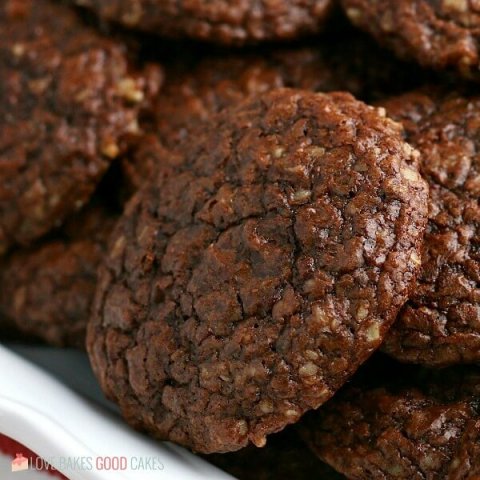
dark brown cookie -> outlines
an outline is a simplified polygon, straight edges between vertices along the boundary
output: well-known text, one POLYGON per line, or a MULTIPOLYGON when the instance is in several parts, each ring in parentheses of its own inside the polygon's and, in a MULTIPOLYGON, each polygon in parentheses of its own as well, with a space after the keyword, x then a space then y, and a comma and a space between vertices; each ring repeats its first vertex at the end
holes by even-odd
POLYGON ((281 87, 291 87, 323 92, 347 91, 368 103, 372 101, 398 94, 420 86, 426 74, 417 66, 393 59, 388 51, 383 51, 367 35, 348 26, 340 26, 339 31, 324 34, 313 46, 301 46, 297 48, 268 48, 234 54, 230 53, 202 55, 199 60, 186 63, 184 59, 187 52, 180 52, 181 63, 166 63, 166 80, 156 103, 156 114, 145 127, 156 133, 149 141, 141 140, 139 147, 123 158, 124 169, 131 180, 132 188, 136 189, 155 171, 157 154, 153 151, 161 148, 160 143, 167 148, 175 149, 176 145, 189 135, 189 129, 199 121, 204 121, 230 105, 234 105, 249 96, 281 87))
POLYGON ((392 118, 403 123, 406 129, 408 141, 421 152, 420 172, 430 185, 429 217, 422 260, 422 272, 413 293, 387 337, 383 347, 385 351, 399 360, 435 366, 442 366, 458 363, 475 363, 480 361, 480 177, 480 98, 463 97, 457 94, 446 95, 442 93, 428 95, 420 92, 401 96, 383 104, 392 118))
POLYGON ((0 263, 0 318, 5 318, 1 325, 8 325, 25 334, 37 337, 52 345, 84 348, 86 326, 95 290, 97 269, 107 250, 107 240, 118 214, 102 204, 101 200, 95 200, 67 222, 61 231, 27 249, 20 249, 7 256, 0 263))
POLYGON ((281 89, 245 100, 200 124, 154 181, 132 199, 114 233, 107 260, 101 270, 92 320, 87 333, 87 346, 96 375, 107 395, 119 404, 126 419, 136 427, 204 453, 234 451, 251 442, 262 447, 267 435, 297 421, 304 412, 322 405, 378 346, 409 292, 419 264, 419 248, 426 219, 427 187, 417 172, 418 153, 401 140, 401 126, 347 94, 316 94, 301 90, 281 89))
POLYGON ((261 449, 251 446, 233 453, 205 455, 205 459, 240 480, 340 480, 344 477, 336 472, 318 459, 303 442, 295 432, 285 431, 271 437, 267 445, 261 449))
POLYGON ((127 64, 127 53, 124 45, 99 35, 92 29, 84 25, 74 12, 62 5, 48 0, 4 0, 0 7, 0 253, 14 243, 27 244, 61 223, 70 214, 86 203, 112 160, 120 153, 119 141, 123 134, 137 132, 137 112, 149 89, 159 87, 154 85, 157 76, 153 69, 148 70, 148 78, 133 71, 127 64))
POLYGON ((165 87, 159 97, 157 110, 159 127, 164 134, 166 143, 177 140, 182 135, 188 122, 205 119, 230 105, 237 103, 249 95, 266 92, 274 88, 287 87, 326 92, 335 91, 347 91, 368 102, 380 96, 391 96, 393 92, 402 93, 412 81, 413 72, 411 66, 387 60, 388 54, 378 50, 364 36, 350 33, 351 43, 337 39, 332 35, 320 42, 321 46, 284 49, 270 49, 258 54, 247 53, 234 55, 206 57, 191 68, 182 70, 174 67, 169 70, 165 87), (409 79, 397 72, 408 71, 409 79), (377 58, 366 61, 372 55, 377 58))
POLYGON ((477 0, 341 0, 347 15, 354 24, 371 33, 381 44, 392 48, 402 57, 415 58, 421 65, 440 69, 453 69, 468 77, 478 76, 480 64, 480 7, 477 0))
POLYGON ((403 480, 474 480, 480 478, 480 372, 478 368, 457 368, 430 372, 419 369, 398 370, 395 375, 390 371, 390 382, 378 382, 367 388, 360 386, 348 387, 320 410, 306 418, 303 424, 304 437, 319 457, 352 480, 381 480, 390 479, 403 480))
POLYGON ((77 4, 93 8, 103 18, 119 22, 128 27, 177 38, 188 37, 225 44, 236 44, 255 43, 259 41, 294 38, 319 31, 333 5, 333 0, 279 0, 274 2, 267 0, 198 0, 194 1, 182 0, 108 0, 75 0, 77 4))

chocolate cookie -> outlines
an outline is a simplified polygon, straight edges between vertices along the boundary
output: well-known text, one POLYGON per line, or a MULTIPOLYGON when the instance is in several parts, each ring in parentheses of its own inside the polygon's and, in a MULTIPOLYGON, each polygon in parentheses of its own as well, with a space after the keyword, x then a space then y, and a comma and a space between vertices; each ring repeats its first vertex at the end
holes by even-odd
POLYGON ((478 368, 463 369, 457 366, 456 369, 428 372, 421 369, 398 371, 396 376, 390 375, 390 382, 366 388, 358 386, 347 388, 324 407, 307 418, 303 424, 305 437, 313 450, 325 461, 352 480, 400 479, 417 480, 472 480, 480 478, 480 372, 478 368))
POLYGON ((251 446, 234 453, 207 455, 205 459, 240 480, 293 480, 340 480, 344 477, 336 472, 318 459, 303 442, 295 432, 285 431, 271 437, 267 446, 261 449, 251 446))
POLYGON ((93 8, 103 18, 119 22, 128 27, 177 38, 188 37, 225 44, 236 44, 255 43, 259 41, 294 38, 319 31, 333 5, 333 0, 280 0, 273 2, 266 0, 257 1, 249 0, 199 0, 195 1, 175 0, 108 0, 75 0, 77 4, 93 8))
POLYGON ((68 221, 60 232, 27 249, 19 249, 3 259, 0 263, 0 318, 5 318, 1 326, 8 325, 25 334, 39 338, 52 345, 84 348, 86 326, 95 289, 97 268, 106 253, 107 240, 118 214, 103 204, 100 199, 96 199, 83 210, 68 221))
POLYGON ((0 7, 0 253, 14 243, 27 244, 61 223, 66 217, 86 203, 112 160, 119 155, 121 135, 138 132, 137 115, 142 101, 158 78, 152 68, 145 72, 146 77, 132 70, 127 63, 127 53, 124 45, 99 35, 92 29, 84 25, 74 12, 57 2, 46 0, 4 0, 0 7))
POLYGON ((117 402, 129 423, 162 439, 167 439, 204 453, 233 451, 252 443, 263 447, 267 435, 297 421, 304 412, 322 405, 378 346, 407 296, 420 263, 419 248, 426 219, 427 188, 417 171, 418 153, 401 140, 401 126, 384 117, 384 111, 367 106, 346 93, 316 94, 301 90, 281 89, 249 98, 211 118, 182 143, 155 180, 131 200, 112 237, 108 258, 101 270, 92 317, 87 334, 87 347, 95 373, 108 397, 117 402))
POLYGON ((480 8, 476 0, 341 0, 347 15, 354 24, 371 33, 380 43, 393 49, 398 55, 416 59, 421 65, 438 69, 453 69, 467 77, 478 76, 480 64, 480 8))
POLYGON ((426 75, 418 66, 392 59, 390 53, 382 50, 366 35, 347 25, 319 38, 315 45, 295 48, 265 48, 260 51, 245 51, 235 54, 204 54, 197 60, 185 61, 186 52, 180 51, 181 62, 168 63, 165 58, 166 81, 157 99, 154 118, 142 126, 154 132, 153 138, 142 140, 136 149, 122 159, 125 170, 134 190, 141 186, 156 170, 156 158, 165 156, 153 151, 162 148, 175 149, 179 142, 188 137, 190 128, 200 121, 205 121, 228 106, 236 104, 250 95, 258 94, 280 87, 291 87, 323 92, 338 91, 347 91, 368 102, 395 95, 421 85, 426 75))
POLYGON ((384 103, 389 116, 403 123, 406 129, 408 141, 421 152, 420 172, 430 185, 429 218, 422 259, 422 271, 412 295, 387 336, 383 349, 398 360, 436 366, 442 366, 458 363, 475 363, 480 361, 480 209, 480 120, 478 114, 480 107, 480 98, 441 93, 429 95, 419 92, 405 95, 384 103))
MULTIPOLYGON (((185 134, 184 130, 188 122, 203 120, 250 95, 269 91, 274 88, 287 87, 326 92, 333 91, 347 91, 367 101, 383 96, 391 96, 393 92, 402 93, 412 81, 414 74, 411 65, 387 60, 388 54, 375 48, 364 36, 350 33, 348 42, 338 39, 333 35, 323 39, 319 46, 284 49, 270 49, 258 54, 246 53, 235 55, 205 57, 190 68, 174 66, 169 69, 165 86, 159 97, 157 110, 158 128, 165 133, 165 143, 170 143, 185 134), (379 61, 365 62, 366 58, 373 53, 379 61), (398 73, 404 71, 408 72, 409 79, 398 73)), ((420 77, 420 72, 414 72, 420 77)))

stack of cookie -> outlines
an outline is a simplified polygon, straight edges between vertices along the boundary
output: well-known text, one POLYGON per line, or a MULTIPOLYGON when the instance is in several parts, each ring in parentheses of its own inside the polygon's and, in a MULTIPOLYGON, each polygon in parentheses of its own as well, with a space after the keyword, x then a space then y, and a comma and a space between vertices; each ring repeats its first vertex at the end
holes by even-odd
POLYGON ((77 0, 5 0, 0 7, 0 326, 4 335, 24 335, 53 345, 86 348, 104 394, 118 404, 128 424, 157 438, 186 446, 241 479, 339 478, 364 479, 480 479, 480 336, 480 99, 474 95, 479 75, 480 7, 472 0, 283 0, 279 1, 77 0))

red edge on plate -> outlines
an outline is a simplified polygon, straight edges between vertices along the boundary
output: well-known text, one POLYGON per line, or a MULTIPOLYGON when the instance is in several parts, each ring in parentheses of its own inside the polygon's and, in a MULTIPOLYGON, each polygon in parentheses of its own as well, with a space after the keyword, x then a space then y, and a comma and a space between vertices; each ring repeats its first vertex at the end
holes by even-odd
POLYGON ((64 480, 68 480, 68 478, 63 475, 53 467, 45 464, 45 462, 38 462, 39 457, 35 453, 16 441, 6 436, 0 434, 0 452, 1 452, 13 458, 19 457, 21 460, 27 458, 29 466, 33 465, 42 467, 41 470, 51 475, 64 480))

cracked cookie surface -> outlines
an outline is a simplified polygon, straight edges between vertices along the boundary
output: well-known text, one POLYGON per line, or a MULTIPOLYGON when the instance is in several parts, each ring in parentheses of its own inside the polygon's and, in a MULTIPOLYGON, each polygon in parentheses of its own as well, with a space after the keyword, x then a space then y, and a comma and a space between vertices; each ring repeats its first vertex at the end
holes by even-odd
POLYGON ((311 415, 303 424, 304 437, 319 457, 352 480, 383 480, 393 478, 400 480, 463 480, 479 478, 480 472, 480 369, 473 367, 453 367, 439 372, 416 369, 400 369, 394 376, 392 371, 381 381, 375 381, 367 387, 361 383, 348 387, 319 411, 311 415))
POLYGON ((411 296, 385 340, 383 350, 399 360, 435 366, 444 366, 457 363, 475 363, 480 361, 480 210, 479 206, 480 190, 480 121, 478 115, 480 101, 479 97, 465 97, 459 94, 413 92, 383 103, 390 117, 404 124, 408 141, 421 152, 420 171, 430 185, 429 215, 422 258, 422 270, 411 296))
POLYGON ((422 65, 439 69, 453 69, 468 77, 474 76, 478 78, 480 63, 480 4, 475 0, 375 0, 341 0, 347 15, 354 24, 371 33, 381 44, 393 48, 400 56, 414 58, 422 65))
POLYGON ((155 171, 160 154, 154 152, 162 147, 174 150, 178 144, 190 135, 190 129, 197 123, 207 121, 212 116, 252 95, 265 93, 274 88, 289 87, 323 92, 348 91, 358 98, 368 103, 413 89, 423 84, 424 74, 417 65, 401 62, 391 57, 390 52, 382 50, 366 35, 347 25, 338 32, 325 34, 313 45, 296 48, 264 48, 261 52, 248 50, 243 52, 202 56, 186 65, 182 54, 181 62, 165 63, 166 79, 152 109, 154 114, 143 126, 145 130, 153 132, 153 138, 142 139, 138 148, 121 160, 133 190, 139 188, 155 171))
POLYGON ((244 100, 200 125, 168 160, 155 179, 131 200, 112 237, 108 258, 101 270, 92 317, 88 327, 87 346, 94 370, 106 395, 119 404, 125 418, 136 427, 204 453, 234 451, 249 444, 265 445, 267 435, 297 421, 303 413, 324 403, 377 348, 406 298, 419 266, 419 249, 426 220, 427 187, 417 171, 418 153, 401 139, 402 126, 384 117, 384 110, 366 106, 348 94, 317 94, 299 90, 281 89, 244 100))
POLYGON ((49 0, 4 0, 0 8, 0 253, 5 251, 13 244, 27 245, 61 223, 71 214, 87 202, 112 160, 120 153, 119 140, 122 135, 136 132, 138 109, 149 87, 148 79, 128 66, 126 46, 102 36, 84 24, 71 9, 49 0))
POLYGON ((77 4, 93 8, 103 18, 120 22, 125 26, 177 38, 186 37, 217 42, 223 44, 242 44, 268 40, 287 39, 318 32, 322 26, 333 5, 333 0, 278 0, 274 2, 267 0, 112 0, 106 2, 101 0, 75 0, 77 4))
POLYGON ((245 53, 235 55, 206 57, 188 69, 172 67, 158 101, 157 112, 157 126, 164 134, 164 142, 168 144, 179 140, 185 133, 187 122, 203 120, 250 95, 264 93, 271 89, 285 87, 325 92, 336 91, 347 91, 367 102, 378 96, 392 96, 394 92, 403 93, 414 75, 421 77, 420 72, 412 70, 412 65, 388 60, 388 54, 378 48, 363 35, 349 32, 347 40, 332 35, 319 41, 319 45, 299 48, 268 49, 260 54, 245 53), (364 61, 367 55, 375 55, 371 62, 364 61))

